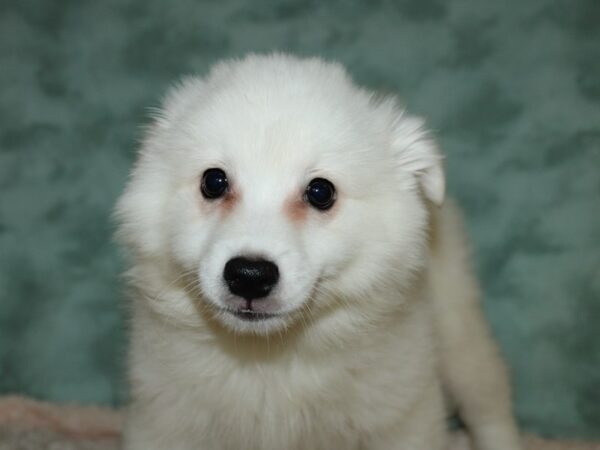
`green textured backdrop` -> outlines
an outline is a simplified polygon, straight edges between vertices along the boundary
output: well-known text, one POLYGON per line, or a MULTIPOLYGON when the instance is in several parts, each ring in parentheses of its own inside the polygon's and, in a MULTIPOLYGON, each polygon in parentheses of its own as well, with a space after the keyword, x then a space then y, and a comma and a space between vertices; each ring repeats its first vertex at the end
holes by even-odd
POLYGON ((486 292, 485 307, 514 372, 519 419, 525 428, 551 435, 600 437, 600 84, 600 1, 473 0, 319 1, 161 1, 135 0, 87 1, 0 1, 0 393, 17 392, 51 400, 117 404, 124 398, 123 359, 125 340, 119 253, 111 241, 110 209, 124 184, 148 106, 156 105, 169 83, 184 73, 203 72, 217 59, 252 51, 287 50, 302 54, 317 54, 343 61, 358 81, 384 91, 398 91, 411 110, 428 118, 448 156, 449 190, 467 209, 469 229, 475 240, 477 264, 486 292))

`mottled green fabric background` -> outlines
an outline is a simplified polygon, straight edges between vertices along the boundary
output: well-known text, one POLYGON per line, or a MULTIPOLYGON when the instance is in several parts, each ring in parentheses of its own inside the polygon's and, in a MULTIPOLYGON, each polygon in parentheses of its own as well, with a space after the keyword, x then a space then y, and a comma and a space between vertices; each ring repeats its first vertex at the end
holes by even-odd
POLYGON ((335 58, 346 64, 357 80, 380 90, 399 92, 410 110, 428 118, 448 156, 449 190, 467 209, 469 229, 475 240, 477 267, 485 285, 485 308, 514 372, 519 421, 525 428, 550 435, 600 437, 600 41, 600 1, 475 0, 317 1, 176 1, 136 0, 89 1, 1 0, 0 11, 0 393, 21 393, 55 401, 118 404, 123 400, 124 311, 119 273, 123 263, 111 238, 110 210, 124 183, 149 106, 156 105, 169 83, 184 73, 203 72, 217 59, 253 51, 286 50, 335 58))

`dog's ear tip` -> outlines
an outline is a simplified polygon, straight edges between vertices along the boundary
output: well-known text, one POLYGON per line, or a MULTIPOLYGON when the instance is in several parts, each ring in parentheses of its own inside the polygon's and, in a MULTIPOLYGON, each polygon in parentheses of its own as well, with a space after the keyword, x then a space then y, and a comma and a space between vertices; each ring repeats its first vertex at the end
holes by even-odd
POLYGON ((393 139, 392 147, 396 158, 397 166, 408 172, 412 173, 418 181, 421 191, 427 199, 438 206, 442 206, 445 195, 445 185, 444 158, 439 148, 438 144, 425 127, 425 122, 421 117, 407 115, 404 111, 397 113, 392 131, 393 139))
POLYGON ((426 193, 428 199, 437 207, 442 207, 444 203, 445 199, 445 198, 444 194, 437 195, 433 195, 430 193, 426 193))
POLYGON ((427 168, 424 172, 420 174, 420 180, 423 191, 426 197, 433 202, 436 206, 441 207, 444 201, 446 192, 445 179, 444 171, 441 164, 436 164, 427 168))

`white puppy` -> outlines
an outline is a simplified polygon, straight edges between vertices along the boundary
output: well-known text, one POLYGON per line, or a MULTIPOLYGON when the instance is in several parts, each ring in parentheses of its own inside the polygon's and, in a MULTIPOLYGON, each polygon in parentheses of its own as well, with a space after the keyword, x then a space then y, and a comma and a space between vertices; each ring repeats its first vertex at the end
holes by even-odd
POLYGON ((316 59, 299 59, 286 55, 252 56, 219 64, 204 78, 190 78, 172 90, 147 134, 129 184, 118 205, 119 235, 133 259, 128 275, 132 289, 130 375, 132 398, 125 434, 126 450, 353 450, 439 450, 447 444, 444 390, 464 419, 479 450, 518 450, 518 435, 511 415, 507 374, 482 316, 458 212, 450 203, 441 208, 445 187, 441 155, 418 119, 406 115, 393 98, 381 99, 354 85, 341 66, 316 59))

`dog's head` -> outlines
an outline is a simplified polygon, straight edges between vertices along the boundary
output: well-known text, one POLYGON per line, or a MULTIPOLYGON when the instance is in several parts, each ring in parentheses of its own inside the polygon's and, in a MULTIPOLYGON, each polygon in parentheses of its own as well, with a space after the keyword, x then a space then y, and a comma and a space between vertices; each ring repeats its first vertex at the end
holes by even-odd
POLYGON ((377 99, 370 93, 355 86, 341 67, 318 59, 298 59, 278 54, 221 63, 205 78, 190 78, 171 90, 145 140, 129 185, 116 210, 121 223, 120 235, 132 251, 135 264, 149 269, 145 279, 165 277, 159 283, 165 290, 193 285, 198 295, 162 297, 156 291, 153 302, 168 302, 158 308, 164 313, 188 322, 195 311, 188 303, 195 301, 225 326, 239 332, 269 333, 324 311, 356 309, 357 314, 385 308, 376 292, 389 292, 390 286, 401 287, 424 262, 427 214, 426 199, 440 204, 444 193, 444 181, 439 154, 422 129, 421 120, 405 116, 393 99, 377 99))

